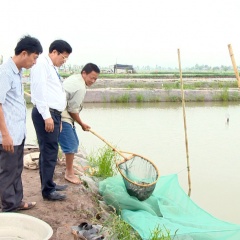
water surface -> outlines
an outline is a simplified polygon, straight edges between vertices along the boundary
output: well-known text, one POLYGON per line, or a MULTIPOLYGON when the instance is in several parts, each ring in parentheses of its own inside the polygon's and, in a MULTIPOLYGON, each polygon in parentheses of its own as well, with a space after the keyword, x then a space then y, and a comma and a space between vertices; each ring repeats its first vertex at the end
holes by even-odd
MULTIPOLYGON (((240 107, 238 103, 225 104, 216 103, 186 103, 185 109, 186 111, 187 135, 191 175, 192 190, 191 197, 193 201, 206 211, 218 218, 227 221, 240 224, 240 210, 239 206, 240 198, 240 192, 239 188, 240 178, 239 172, 240 168, 240 107), (229 117, 229 123, 226 122, 229 117)), ((183 111, 181 103, 146 103, 116 104, 110 103, 102 104, 85 104, 80 116, 83 121, 89 125, 100 135, 113 145, 119 149, 136 153, 145 156, 153 161, 158 166, 161 175, 174 174, 178 174, 180 184, 186 193, 188 193, 185 134, 183 119, 183 111)), ((82 145, 88 153, 106 144, 89 132, 83 132, 80 126, 77 126, 77 132, 82 145)), ((30 116, 31 108, 29 108, 27 122, 28 130, 27 143, 36 143, 36 137, 30 116)))

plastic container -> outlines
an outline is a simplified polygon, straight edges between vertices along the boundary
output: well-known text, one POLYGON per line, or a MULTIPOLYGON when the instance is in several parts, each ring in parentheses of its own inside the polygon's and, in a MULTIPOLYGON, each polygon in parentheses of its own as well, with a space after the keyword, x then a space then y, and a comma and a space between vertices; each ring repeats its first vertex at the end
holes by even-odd
POLYGON ((43 221, 39 219, 25 214, 17 213, 0 213, 0 240, 49 240, 53 233, 53 231, 50 225, 43 221))

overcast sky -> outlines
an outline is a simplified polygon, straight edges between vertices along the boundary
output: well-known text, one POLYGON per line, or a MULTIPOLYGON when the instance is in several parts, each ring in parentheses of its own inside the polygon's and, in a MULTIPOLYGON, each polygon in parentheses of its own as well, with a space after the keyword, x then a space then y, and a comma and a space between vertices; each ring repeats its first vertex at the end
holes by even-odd
POLYGON ((1 29, 0 38, 0 53, 4 58, 4 62, 8 57, 13 55, 13 51, 19 38, 26 34, 30 34, 40 40, 46 53, 51 42, 57 39, 63 39, 69 42, 74 51, 70 56, 69 63, 82 65, 88 62, 93 62, 100 66, 108 66, 116 63, 138 66, 147 66, 178 67, 178 60, 177 49, 180 49, 182 67, 206 64, 211 66, 232 65, 227 45, 231 43, 237 65, 240 65, 240 0, 130 0, 50 0, 46 1, 32 0, 0 0, 1 29))

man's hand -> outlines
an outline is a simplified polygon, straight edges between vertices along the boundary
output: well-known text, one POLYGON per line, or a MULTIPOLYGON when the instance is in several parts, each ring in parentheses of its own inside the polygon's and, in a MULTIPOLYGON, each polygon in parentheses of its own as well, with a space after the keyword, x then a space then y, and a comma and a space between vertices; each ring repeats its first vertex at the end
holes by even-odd
POLYGON ((90 128, 90 126, 86 125, 88 124, 82 123, 81 126, 83 130, 84 131, 88 131, 90 128))
POLYGON ((49 119, 45 119, 45 128, 46 132, 53 132, 54 130, 54 122, 52 118, 47 118, 49 119))
POLYGON ((13 141, 10 135, 3 135, 2 138, 2 146, 5 151, 8 151, 14 153, 13 141))

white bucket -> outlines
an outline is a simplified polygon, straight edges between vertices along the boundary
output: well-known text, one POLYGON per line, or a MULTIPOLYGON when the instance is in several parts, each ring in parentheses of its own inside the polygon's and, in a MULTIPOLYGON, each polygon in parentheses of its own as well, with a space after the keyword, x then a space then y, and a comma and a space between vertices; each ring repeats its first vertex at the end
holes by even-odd
POLYGON ((53 233, 53 231, 51 227, 45 222, 37 218, 27 215, 19 213, 0 213, 0 240, 49 240, 53 233))

